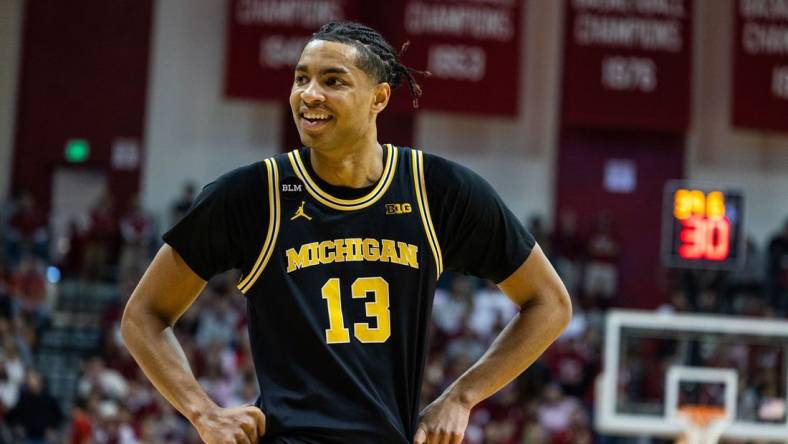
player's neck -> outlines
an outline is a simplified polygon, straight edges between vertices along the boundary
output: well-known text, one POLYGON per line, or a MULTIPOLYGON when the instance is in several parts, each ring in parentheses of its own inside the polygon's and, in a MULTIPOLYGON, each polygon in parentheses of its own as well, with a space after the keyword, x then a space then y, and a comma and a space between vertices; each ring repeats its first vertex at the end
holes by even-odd
POLYGON ((358 144, 328 151, 314 149, 310 150, 311 165, 316 174, 323 180, 331 185, 355 188, 362 188, 376 183, 382 175, 384 166, 383 157, 383 148, 375 139, 358 144))

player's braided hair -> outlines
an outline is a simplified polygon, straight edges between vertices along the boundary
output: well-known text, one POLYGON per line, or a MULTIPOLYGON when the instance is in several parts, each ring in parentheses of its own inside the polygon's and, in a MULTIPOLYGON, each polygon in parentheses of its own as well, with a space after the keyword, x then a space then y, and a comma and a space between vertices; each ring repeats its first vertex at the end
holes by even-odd
POLYGON ((422 93, 422 89, 416 81, 414 74, 428 76, 429 72, 416 70, 402 64, 399 59, 405 52, 410 42, 405 43, 398 54, 379 32, 372 28, 359 23, 346 21, 336 21, 325 24, 311 37, 309 41, 318 40, 331 41, 353 45, 359 52, 357 66, 375 78, 377 82, 388 82, 393 90, 398 87, 404 79, 408 85, 414 108, 418 108, 418 100, 422 93))

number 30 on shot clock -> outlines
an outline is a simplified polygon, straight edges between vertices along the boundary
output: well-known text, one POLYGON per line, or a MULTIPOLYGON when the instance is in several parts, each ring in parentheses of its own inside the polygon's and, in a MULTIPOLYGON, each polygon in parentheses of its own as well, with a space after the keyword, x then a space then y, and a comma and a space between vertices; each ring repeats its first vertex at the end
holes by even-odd
POLYGON ((663 207, 662 248, 663 263, 668 267, 681 268, 738 269, 744 260, 744 235, 742 219, 744 198, 742 192, 728 187, 693 184, 685 181, 671 181, 666 184, 663 207))

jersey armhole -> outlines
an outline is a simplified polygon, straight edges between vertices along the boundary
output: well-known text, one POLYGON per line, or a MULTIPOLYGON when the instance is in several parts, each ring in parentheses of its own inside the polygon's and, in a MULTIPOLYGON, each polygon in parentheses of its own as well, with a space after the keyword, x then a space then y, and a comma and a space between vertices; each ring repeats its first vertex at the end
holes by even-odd
POLYGON ((411 152, 412 173, 419 212, 428 242, 433 254, 436 265, 437 280, 443 272, 443 267, 442 254, 431 216, 426 190, 424 174, 423 155, 422 151, 414 149, 411 152))
POLYGON ((277 163, 274 159, 266 159, 264 162, 266 167, 267 173, 269 212, 268 226, 265 240, 257 259, 254 265, 246 276, 242 277, 237 287, 242 293, 246 294, 252 287, 262 273, 271 257, 278 236, 281 210, 280 206, 279 185, 279 175, 277 163))

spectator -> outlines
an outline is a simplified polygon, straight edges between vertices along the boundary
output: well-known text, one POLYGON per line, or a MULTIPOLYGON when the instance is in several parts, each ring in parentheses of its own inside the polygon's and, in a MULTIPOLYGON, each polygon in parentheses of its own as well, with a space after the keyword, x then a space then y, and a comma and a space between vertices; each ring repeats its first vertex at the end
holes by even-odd
POLYGON ((467 318, 472 308, 474 291, 473 284, 470 278, 460 275, 456 275, 452 281, 451 286, 451 292, 448 293, 442 290, 436 291, 434 299, 433 318, 439 329, 443 334, 450 336, 455 336, 461 333, 463 328, 462 320, 467 318))
MULTIPOLYGON (((500 443, 590 443, 594 438, 585 406, 593 406, 593 383, 601 364, 601 335, 604 318, 603 310, 585 310, 576 315, 560 341, 527 371, 524 377, 472 412, 464 443, 469 444, 500 443)), ((102 321, 103 341, 102 356, 87 361, 77 387, 80 394, 77 408, 71 412, 69 434, 62 440, 73 444, 110 442, 179 443, 200 443, 192 428, 150 387, 117 338, 117 321, 125 301, 121 298, 105 306, 102 321)), ((258 389, 244 330, 244 298, 236 298, 232 273, 212 280, 203 296, 182 317, 174 329, 196 375, 216 401, 223 405, 254 403, 258 389)), ((480 288, 474 279, 446 274, 449 291, 440 290, 435 294, 431 341, 422 390, 423 401, 431 400, 445 388, 446 382, 466 370, 491 339, 490 332, 497 330, 516 314, 518 308, 489 281, 480 288)), ((23 303, 28 308, 47 298, 43 262, 30 254, 22 254, 14 268, 0 260, 0 419, 18 404, 36 341, 36 330, 18 314, 23 303)), ((718 311, 721 303, 731 294, 729 311, 737 315, 768 316, 770 312, 763 296, 780 287, 783 270, 788 228, 773 239, 772 249, 761 248, 772 278, 768 293, 764 292, 764 273, 758 273, 758 250, 750 238, 746 270, 733 274, 692 272, 694 297, 690 299, 676 280, 671 299, 661 310, 684 312, 695 310, 718 311)), ((755 351, 748 344, 724 349, 712 348, 699 355, 701 364, 741 368, 740 417, 754 421, 772 415, 779 396, 779 349, 755 351)), ((621 405, 633 410, 662 400, 664 367, 675 357, 677 350, 662 351, 639 340, 625 351, 621 405)), ((563 211, 551 241, 556 267, 569 287, 581 275, 586 253, 616 265, 615 242, 611 226, 596 230, 586 252, 573 213, 563 211), (592 254, 594 242, 601 249, 592 254)), ((144 257, 153 227, 150 217, 134 202, 106 238, 107 260, 111 262, 114 239, 122 239, 117 288, 135 280, 135 258, 144 257)), ((75 229, 69 256, 75 264, 71 276, 80 276, 82 251, 95 241, 96 230, 82 233, 75 229)), ((107 207, 103 202, 91 213, 91 220, 101 222, 107 207)), ((193 198, 185 188, 180 207, 187 209, 193 198)), ((540 222, 533 222, 534 231, 545 232, 540 222)), ((101 277, 114 278, 111 273, 100 272, 101 277)), ((112 227, 111 216, 102 225, 112 227)))
POLYGON ((11 278, 14 298, 20 310, 21 314, 32 321, 37 328, 43 325, 49 316, 49 310, 47 306, 47 296, 46 279, 44 273, 44 266, 40 259, 31 255, 25 255, 21 260, 18 268, 11 278))
POLYGON ((579 287, 579 282, 581 271, 581 262, 584 252, 583 250, 584 246, 577 230, 577 221, 574 211, 564 209, 560 214, 558 224, 558 229, 554 231, 551 242, 552 256, 556 266, 556 270, 561 277, 571 297, 576 298, 579 287))
POLYGON ((94 433, 94 441, 98 444, 137 444, 138 442, 134 431, 130 424, 130 417, 127 410, 115 401, 107 400, 100 403, 98 407, 98 419, 94 433))
POLYGON ((10 267, 4 261, 0 260, 0 320, 10 320, 16 315, 16 306, 11 294, 12 280, 12 275, 10 267))
POLYGON ((201 443, 194 430, 185 420, 180 419, 179 415, 157 391, 154 395, 154 400, 153 407, 150 414, 141 419, 141 441, 145 443, 173 443, 196 444, 201 443))
POLYGON ((485 427, 486 442, 492 442, 504 444, 516 444, 523 431, 525 417, 517 389, 516 384, 509 384, 484 403, 481 407, 488 412, 489 420, 485 427))
POLYGON ((31 367, 33 360, 33 351, 37 343, 37 335, 36 330, 32 324, 28 322, 20 316, 12 319, 10 323, 0 319, 0 337, 8 335, 11 338, 20 356, 27 367, 31 367))
POLYGON ((84 400, 78 400, 75 406, 74 405, 71 412, 70 435, 69 444, 89 444, 92 442, 93 428, 92 419, 88 411, 84 400))
POLYGON ((107 368, 102 357, 96 356, 88 359, 84 366, 84 374, 78 384, 78 393, 84 399, 88 398, 94 393, 96 393, 103 399, 125 400, 129 391, 127 382, 120 373, 113 369, 107 368))
POLYGON ((232 309, 227 297, 215 294, 213 290, 209 290, 212 294, 208 294, 207 302, 200 314, 195 338, 198 345, 203 348, 207 347, 212 343, 228 344, 235 339, 239 314, 232 309))
POLYGON ((131 277, 135 280, 139 277, 143 266, 148 256, 148 248, 152 240, 153 232, 153 221, 151 216, 144 211, 139 201, 139 196, 134 196, 131 200, 127 212, 121 217, 120 224, 120 231, 122 240, 122 244, 119 265, 119 279, 122 281, 131 277))
POLYGON ((29 192, 22 192, 18 207, 8 222, 8 232, 6 236, 6 248, 8 258, 15 264, 25 254, 32 254, 44 259, 48 257, 48 242, 49 238, 46 218, 43 213, 37 206, 34 196, 29 192))
POLYGON ((613 232, 612 217, 609 213, 603 212, 598 217, 594 230, 588 239, 587 252, 589 261, 586 267, 583 292, 592 307, 607 308, 616 294, 618 286, 618 268, 617 263, 620 252, 620 246, 613 232))
POLYGON ((550 237, 544 226, 542 217, 538 215, 533 215, 527 219, 527 228, 537 242, 546 254, 551 255, 552 249, 550 243, 550 237))
POLYGON ((47 391, 39 374, 32 370, 27 373, 26 385, 21 394, 18 403, 7 415, 7 421, 14 431, 24 444, 44 444, 48 441, 55 442, 59 426, 63 419, 63 414, 57 402, 47 391))
POLYGON ((528 422, 524 427, 523 433, 522 435, 521 444, 550 444, 549 436, 546 430, 537 422, 528 422))
POLYGON ((495 328, 500 325, 502 319, 504 325, 510 321, 518 311, 518 307, 491 282, 487 282, 485 287, 476 294, 473 298, 473 309, 470 314, 469 323, 470 328, 481 338, 485 340, 491 339, 492 334, 501 330, 495 328))
POLYGON ((567 432, 563 438, 563 442, 570 444, 591 444, 594 442, 588 415, 584 410, 577 408, 570 417, 570 425, 567 432))
POLYGON ((254 372, 250 371, 245 373, 241 380, 242 381, 237 391, 239 398, 240 404, 247 405, 251 405, 255 403, 259 395, 259 386, 254 372))
POLYGON ((2 365, 0 368, 0 417, 6 412, 14 408, 18 402, 20 390, 20 385, 9 376, 6 366, 2 365))
POLYGON ((451 338, 451 342, 446 346, 446 354, 451 361, 465 364, 460 366, 459 371, 455 376, 458 376, 468 367, 482 356, 490 342, 482 340, 470 326, 466 316, 461 324, 461 331, 459 335, 451 338))
POLYGON ((225 366, 226 359, 224 350, 221 343, 217 342, 212 342, 208 347, 206 362, 206 370, 203 377, 199 379, 200 384, 217 404, 224 407, 228 407, 240 404, 240 400, 237 395, 236 391, 236 387, 233 382, 234 374, 226 371, 225 366))
POLYGON ((760 291, 764 280, 764 273, 765 269, 764 264, 765 257, 759 249, 755 241, 752 236, 748 236, 746 240, 745 257, 744 263, 740 270, 734 270, 730 275, 729 292, 734 294, 739 291, 760 291))
POLYGON ((81 276, 85 255, 85 234, 79 223, 76 219, 71 219, 67 225, 67 241, 61 247, 60 253, 62 254, 59 261, 59 267, 65 278, 77 278, 81 276))
POLYGON ((563 338, 556 342, 555 346, 548 352, 546 357, 549 363, 550 369, 555 381, 561 386, 563 392, 571 396, 582 398, 585 394, 586 389, 590 386, 590 378, 593 376, 587 373, 590 365, 588 353, 583 349, 584 345, 581 337, 577 337, 563 338))
POLYGON ((785 316, 788 312, 788 219, 786 219, 781 232, 774 236, 769 242, 768 248, 766 284, 768 295, 768 299, 779 314, 785 316))
POLYGON ((90 212, 88 228, 85 237, 84 254, 82 268, 82 279, 93 281, 104 279, 107 273, 107 266, 110 262, 110 255, 113 242, 117 233, 117 223, 115 218, 113 202, 111 196, 105 193, 98 200, 90 212))
POLYGON ((580 408, 580 403, 574 398, 565 396, 558 384, 552 383, 546 386, 543 393, 542 403, 538 409, 538 416, 540 424, 550 436, 553 441, 565 442, 564 437, 571 432, 572 418, 580 408))
POLYGON ((1 366, 7 384, 4 399, 1 401, 7 409, 11 409, 16 405, 21 387, 24 383, 26 366, 19 352, 13 337, 6 336, 2 338, 2 349, 0 352, 0 362, 4 363, 1 366))

